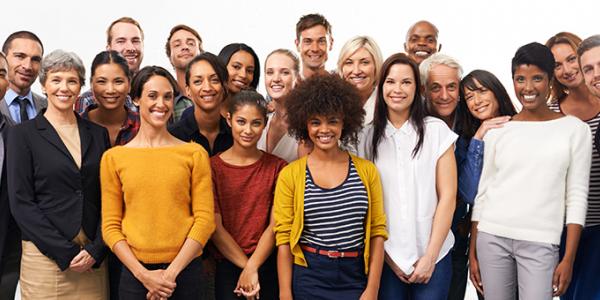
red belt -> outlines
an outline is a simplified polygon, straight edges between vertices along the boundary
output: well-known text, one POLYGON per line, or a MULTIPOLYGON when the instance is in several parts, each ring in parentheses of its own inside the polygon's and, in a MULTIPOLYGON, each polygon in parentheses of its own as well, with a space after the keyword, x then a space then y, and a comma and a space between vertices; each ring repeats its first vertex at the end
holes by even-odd
POLYGON ((359 251, 353 251, 345 252, 333 250, 329 250, 317 249, 309 246, 303 245, 301 245, 301 249, 311 253, 326 256, 330 258, 354 258, 359 256, 360 255, 359 251))

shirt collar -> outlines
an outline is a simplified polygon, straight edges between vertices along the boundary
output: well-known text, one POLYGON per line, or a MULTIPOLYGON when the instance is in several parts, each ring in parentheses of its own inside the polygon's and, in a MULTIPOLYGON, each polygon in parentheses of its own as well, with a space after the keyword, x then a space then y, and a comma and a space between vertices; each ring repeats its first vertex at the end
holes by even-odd
MULTIPOLYGON (((23 96, 18 95, 16 92, 9 88, 6 93, 4 99, 5 97, 5 99, 7 106, 10 106, 15 99, 16 97, 23 98, 23 96)), ((28 100, 31 106, 34 107, 33 96, 33 94, 31 90, 25 95, 25 96, 28 100)))
POLYGON ((405 135, 412 134, 410 133, 415 132, 414 126, 409 118, 400 128, 395 128, 391 121, 387 120, 387 123, 385 129, 385 133, 386 137, 390 137, 397 133, 401 133, 405 135))
MULTIPOLYGON (((136 123, 140 122, 138 113, 133 111, 126 105, 124 105, 124 109, 126 110, 127 115, 126 119, 121 126, 121 129, 127 129, 131 127, 135 127, 136 123)), ((89 113, 90 111, 98 108, 98 104, 97 103, 93 103, 86 107, 86 108, 82 114, 80 115, 84 119, 89 120, 89 113)))

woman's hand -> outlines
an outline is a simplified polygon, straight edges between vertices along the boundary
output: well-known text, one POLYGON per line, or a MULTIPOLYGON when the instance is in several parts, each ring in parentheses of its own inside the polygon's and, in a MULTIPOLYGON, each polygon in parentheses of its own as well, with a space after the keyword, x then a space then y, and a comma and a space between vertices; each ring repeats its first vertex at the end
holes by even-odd
POLYGON ((400 269, 386 252, 384 257, 384 261, 401 281, 407 284, 410 284, 409 280, 409 276, 407 275, 400 269))
POLYGON ((503 127, 503 124, 509 121, 510 121, 511 117, 509 116, 501 116, 493 118, 483 121, 477 131, 473 137, 474 138, 478 140, 483 140, 483 139, 485 135, 490 129, 499 128, 503 127))
POLYGON ((260 289, 259 278, 257 269, 251 266, 247 266, 243 270, 240 276, 236 287, 234 291, 238 296, 243 296, 250 300, 255 299, 259 299, 260 297, 259 293, 260 289))
POLYGON ((153 299, 170 298, 176 286, 176 282, 165 279, 165 270, 160 269, 158 270, 148 270, 142 273, 138 279, 144 286, 148 290, 147 299, 153 299))
POLYGON ((95 259, 84 249, 82 249, 79 253, 79 254, 74 257, 70 263, 69 270, 80 273, 88 271, 91 271, 91 267, 96 263, 95 259))
POLYGON ((473 284, 477 291, 483 295, 483 285, 481 279, 478 261, 476 256, 477 255, 471 252, 469 255, 470 280, 471 280, 473 284))
POLYGON ((418 283, 427 284, 431 277, 435 268, 435 258, 428 254, 423 255, 415 264, 415 269, 408 279, 409 283, 418 283))
POLYGON ((573 264, 570 262, 563 259, 557 266, 554 273, 553 278, 553 296, 556 297, 563 295, 566 291, 570 283, 572 278, 572 274, 573 264))

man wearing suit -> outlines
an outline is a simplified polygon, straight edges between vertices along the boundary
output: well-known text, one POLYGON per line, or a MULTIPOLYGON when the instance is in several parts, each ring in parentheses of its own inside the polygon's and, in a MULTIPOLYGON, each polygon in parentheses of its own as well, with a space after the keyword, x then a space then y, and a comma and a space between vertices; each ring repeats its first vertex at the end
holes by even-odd
POLYGON ((47 106, 45 97, 32 92, 31 86, 37 78, 43 53, 43 46, 40 40, 34 33, 27 31, 18 31, 9 35, 3 45, 2 50, 6 55, 8 63, 8 74, 9 88, 4 97, 4 101, 0 101, 0 112, 6 116, 7 125, 15 125, 35 117, 39 111, 47 106))
MULTIPOLYGON (((0 128, 2 136, 6 134, 6 128, 34 118, 39 111, 47 106, 47 100, 42 96, 31 92, 31 86, 37 78, 43 53, 43 46, 40 40, 34 33, 27 31, 19 31, 9 35, 3 45, 2 49, 5 54, 6 62, 3 79, 8 81, 8 90, 4 89, 0 103, 0 128)), ((21 248, 21 236, 20 231, 10 213, 7 195, 6 175, 5 144, 3 138, 2 153, 2 176, 0 185, 0 299, 13 299, 19 275, 21 248)))

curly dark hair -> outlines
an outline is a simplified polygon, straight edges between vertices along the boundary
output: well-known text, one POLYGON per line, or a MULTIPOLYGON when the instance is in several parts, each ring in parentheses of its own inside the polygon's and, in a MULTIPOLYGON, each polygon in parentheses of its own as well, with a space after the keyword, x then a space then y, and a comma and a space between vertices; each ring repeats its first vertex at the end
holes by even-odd
POLYGON ((365 114, 357 89, 351 84, 342 79, 340 76, 332 74, 325 74, 321 75, 315 75, 303 81, 286 97, 285 104, 288 113, 289 133, 298 140, 309 140, 307 125, 308 120, 312 117, 317 115, 324 116, 341 115, 343 122, 343 127, 340 140, 343 145, 351 143, 357 143, 358 139, 358 132, 361 130, 365 114))

